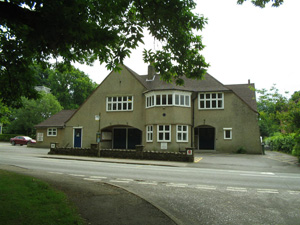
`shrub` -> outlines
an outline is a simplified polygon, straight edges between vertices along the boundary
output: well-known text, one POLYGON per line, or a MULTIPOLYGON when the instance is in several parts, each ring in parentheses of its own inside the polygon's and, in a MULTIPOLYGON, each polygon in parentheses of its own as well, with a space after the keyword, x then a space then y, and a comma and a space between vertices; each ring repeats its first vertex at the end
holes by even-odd
POLYGON ((299 133, 295 135, 295 140, 296 144, 295 145, 292 152, 292 156, 293 155, 298 157, 299 164, 300 162, 300 133, 299 133))
POLYGON ((295 133, 285 134, 277 133, 273 136, 265 139, 265 143, 270 146, 272 150, 275 150, 284 152, 289 153, 291 154, 293 149, 294 148, 296 144, 295 137, 295 133))

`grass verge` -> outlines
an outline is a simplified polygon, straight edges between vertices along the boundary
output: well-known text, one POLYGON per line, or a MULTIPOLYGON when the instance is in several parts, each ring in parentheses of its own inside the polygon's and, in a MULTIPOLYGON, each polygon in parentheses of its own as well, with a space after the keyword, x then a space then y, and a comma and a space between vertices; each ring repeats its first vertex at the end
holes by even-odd
POLYGON ((46 225, 55 224, 59 225, 74 224, 85 224, 84 220, 79 215, 75 206, 70 203, 64 193, 55 190, 46 183, 34 178, 6 171, 0 170, 0 223, 4 225, 24 224, 41 224, 46 225))

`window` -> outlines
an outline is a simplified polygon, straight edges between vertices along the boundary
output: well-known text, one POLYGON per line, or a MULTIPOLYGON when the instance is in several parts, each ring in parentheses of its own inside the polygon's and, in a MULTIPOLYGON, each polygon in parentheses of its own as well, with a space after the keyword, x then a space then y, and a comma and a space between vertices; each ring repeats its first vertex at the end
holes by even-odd
POLYGON ((177 142, 188 142, 188 126, 186 125, 178 125, 176 126, 177 138, 177 142))
POLYGON ((199 93, 199 109, 223 109, 224 107, 224 97, 223 93, 199 93))
POLYGON ((133 96, 121 96, 117 97, 107 97, 107 111, 132 111, 133 109, 133 96))
POLYGON ((147 93, 146 96, 146 108, 147 108, 155 106, 175 106, 173 105, 179 106, 190 107, 190 99, 191 93, 189 93, 183 92, 185 93, 176 92, 172 93, 168 92, 155 93, 151 92, 153 93, 147 93))
POLYGON ((150 125, 146 126, 146 141, 149 142, 153 142, 153 125, 150 125))
POLYGON ((47 136, 57 136, 57 128, 48 128, 47 131, 47 136))
POLYGON ((160 142, 171 142, 171 125, 158 125, 157 128, 157 141, 160 142))
POLYGON ((232 139, 232 128, 223 128, 224 134, 224 139, 228 139, 226 140, 231 139, 232 139))

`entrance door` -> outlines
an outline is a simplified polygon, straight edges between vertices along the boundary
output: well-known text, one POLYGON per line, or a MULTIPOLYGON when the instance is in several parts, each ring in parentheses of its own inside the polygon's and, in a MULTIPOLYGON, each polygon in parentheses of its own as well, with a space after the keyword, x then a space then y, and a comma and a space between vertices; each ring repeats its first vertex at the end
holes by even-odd
POLYGON ((198 133, 199 141, 198 145, 200 150, 214 150, 215 132, 215 128, 199 128, 198 133))
POLYGON ((142 132, 140 130, 136 129, 128 129, 128 149, 135 149, 136 147, 136 145, 140 145, 141 143, 141 134, 142 132))
POLYGON ((82 129, 80 128, 75 128, 74 131, 74 147, 77 148, 81 148, 82 146, 82 129))
POLYGON ((136 147, 136 145, 140 145, 141 143, 142 137, 142 133, 139 129, 133 128, 116 128, 114 129, 113 130, 113 148, 116 149, 135 149, 136 147))
POLYGON ((116 128, 115 130, 114 128, 113 137, 113 148, 116 149, 126 149, 126 138, 127 140, 126 133, 126 128, 116 128))

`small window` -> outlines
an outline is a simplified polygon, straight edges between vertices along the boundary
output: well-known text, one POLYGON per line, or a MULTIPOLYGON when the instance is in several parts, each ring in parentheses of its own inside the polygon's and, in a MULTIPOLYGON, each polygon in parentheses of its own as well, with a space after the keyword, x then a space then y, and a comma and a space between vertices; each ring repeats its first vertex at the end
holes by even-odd
POLYGON ((47 131, 47 136, 57 136, 57 128, 48 128, 47 131))
POLYGON ((188 126, 186 125, 177 125, 176 128, 177 138, 177 142, 188 142, 188 126))
POLYGON ((150 125, 146 126, 146 141, 149 142, 153 142, 153 125, 150 125))
MULTIPOLYGON (((107 97, 107 102, 106 100, 107 106, 107 111, 131 111, 133 108, 133 96, 121 96, 119 97, 107 97)), ((148 105, 148 102, 147 103, 148 105)))
POLYGON ((232 138, 232 128, 225 128, 223 129, 224 131, 224 139, 229 140, 233 139, 232 138))

